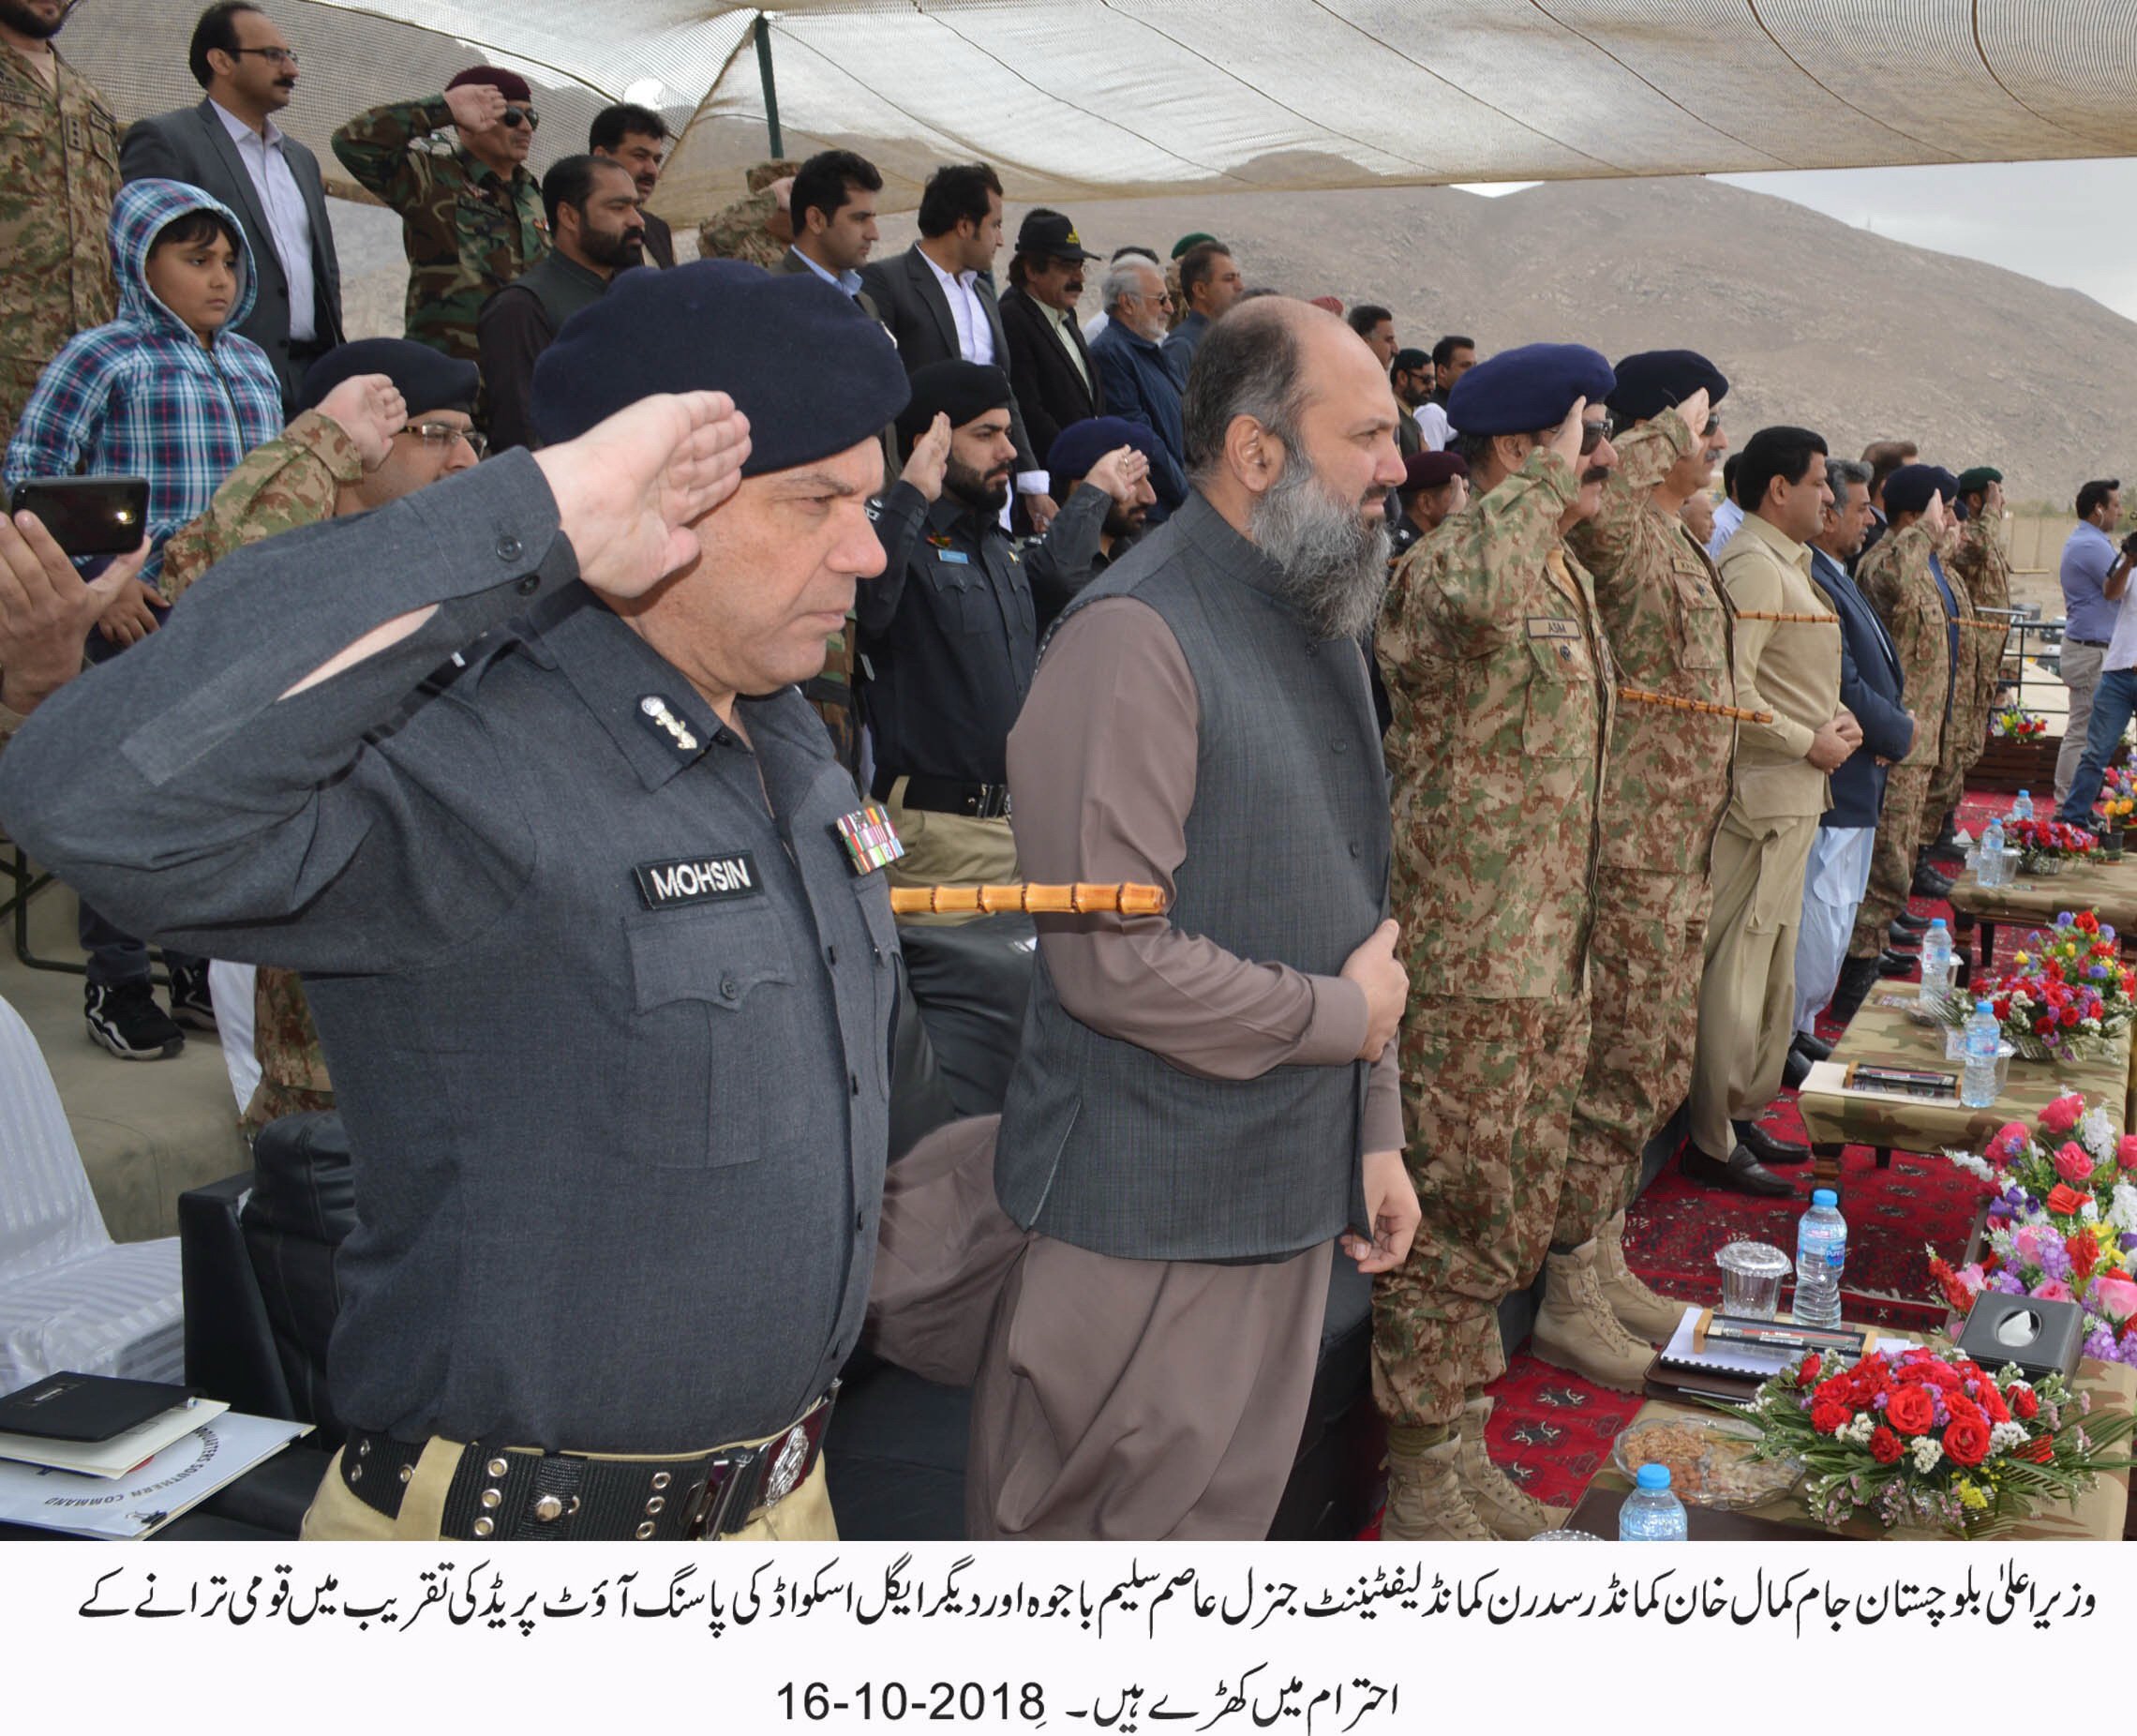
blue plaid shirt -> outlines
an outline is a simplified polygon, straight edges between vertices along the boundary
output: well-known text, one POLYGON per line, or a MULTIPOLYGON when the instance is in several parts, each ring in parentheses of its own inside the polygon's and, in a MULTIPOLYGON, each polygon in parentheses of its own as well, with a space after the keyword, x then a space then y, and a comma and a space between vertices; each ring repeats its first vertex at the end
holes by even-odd
POLYGON ((188 210, 207 209, 225 217, 245 249, 242 227, 228 209, 197 188, 154 178, 124 187, 114 203, 110 237, 120 296, 120 318, 72 337, 44 368, 6 453, 5 480, 10 489, 22 481, 78 475, 142 475, 149 482, 148 526, 153 553, 142 577, 153 583, 160 567, 162 545, 172 532, 206 510, 217 486, 251 449, 274 437, 283 425, 279 382, 265 352, 235 330, 252 308, 256 292, 249 250, 244 250, 238 296, 223 326, 206 345, 148 290, 144 264, 157 233, 188 210))

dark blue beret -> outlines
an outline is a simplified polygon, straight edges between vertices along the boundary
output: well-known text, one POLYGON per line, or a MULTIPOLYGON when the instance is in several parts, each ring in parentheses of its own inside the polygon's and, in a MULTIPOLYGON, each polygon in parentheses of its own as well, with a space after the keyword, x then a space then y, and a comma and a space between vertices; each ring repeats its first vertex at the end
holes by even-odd
POLYGON ((1888 515, 1926 511, 1932 493, 1940 495, 1948 501, 1954 500, 1958 491, 1958 480, 1950 471, 1936 466, 1918 463, 1897 469, 1885 482, 1882 502, 1888 515))
POLYGON ((1729 382, 1707 357, 1687 349, 1639 352, 1621 359, 1615 367, 1616 384, 1608 398, 1608 406, 1622 423, 1646 421, 1677 405, 1703 387, 1708 393, 1711 404, 1718 404, 1727 394, 1729 382))
POLYGON ((1046 457, 1046 468, 1054 486, 1083 478, 1104 455, 1127 445, 1133 447, 1155 464, 1158 455, 1157 438, 1151 427, 1118 417, 1107 416, 1083 419, 1061 430, 1046 457))
POLYGON ((897 420, 898 431, 908 444, 925 432, 937 413, 947 414, 952 430, 1013 402, 1008 377, 1000 367, 950 358, 916 368, 909 381, 911 397, 897 420))
POLYGON ((317 359, 304 374, 298 397, 299 410, 314 410, 326 396, 348 379, 378 373, 388 377, 400 393, 411 418, 441 410, 472 412, 479 383, 479 369, 474 362, 450 358, 424 344, 401 338, 375 337, 341 344, 317 359))
POLYGON ((1582 345, 1538 343, 1500 352, 1466 370, 1451 391, 1446 406, 1447 421, 1463 435, 1534 433, 1562 424, 1577 397, 1601 405, 1614 388, 1615 377, 1607 360, 1600 352, 1582 345))
POLYGON ((700 260, 667 270, 638 268, 620 272, 602 298, 572 316, 535 366, 530 409, 536 430, 546 443, 575 438, 608 416, 650 395, 704 390, 727 392, 750 421, 751 448, 744 477, 785 470, 845 451, 893 423, 909 397, 906 377, 890 337, 841 290, 813 274, 772 274, 738 260, 700 260))

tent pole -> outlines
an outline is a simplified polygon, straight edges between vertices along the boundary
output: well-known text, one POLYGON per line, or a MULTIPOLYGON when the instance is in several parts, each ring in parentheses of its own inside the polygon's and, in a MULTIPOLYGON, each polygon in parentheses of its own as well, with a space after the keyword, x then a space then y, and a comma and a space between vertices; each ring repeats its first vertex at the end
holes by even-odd
POLYGON ((777 159, 784 156, 782 130, 778 112, 769 22, 764 14, 759 13, 755 22, 754 31, 755 49, 765 106, 770 156, 777 159))

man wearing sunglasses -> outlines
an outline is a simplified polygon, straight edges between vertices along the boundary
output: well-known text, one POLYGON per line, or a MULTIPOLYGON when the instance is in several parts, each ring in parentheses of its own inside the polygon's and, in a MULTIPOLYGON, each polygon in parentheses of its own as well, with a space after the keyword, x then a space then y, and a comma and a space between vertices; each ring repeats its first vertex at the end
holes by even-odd
POLYGON ((345 123, 333 136, 333 150, 357 181, 401 215, 409 271, 406 336, 451 357, 479 361, 477 319, 487 297, 517 277, 549 250, 550 237, 539 183, 525 165, 540 120, 527 81, 510 70, 478 65, 456 75, 439 97, 376 107, 345 123), (449 125, 458 132, 456 148, 441 136, 449 125))
POLYGON ((1582 345, 1535 344, 1502 352, 1462 375, 1446 406, 1475 496, 1397 564, 1378 628, 1377 655, 1394 711, 1386 742, 1395 824, 1390 901, 1412 988, 1398 1049, 1408 1165, 1423 1217, 1406 1262, 1375 1280, 1374 1396, 1389 1421, 1389 1497, 1382 1536, 1406 1541, 1524 1538, 1562 1520, 1495 1467, 1486 1452, 1487 1384, 1507 1367, 1496 1316, 1500 1299, 1533 1280, 1549 1246, 1566 1161, 1569 1117, 1589 1049, 1588 950, 1615 680, 1592 578, 1563 541, 1569 529, 1598 512, 1616 457, 1605 402, 1616 381, 1607 360, 1582 345))

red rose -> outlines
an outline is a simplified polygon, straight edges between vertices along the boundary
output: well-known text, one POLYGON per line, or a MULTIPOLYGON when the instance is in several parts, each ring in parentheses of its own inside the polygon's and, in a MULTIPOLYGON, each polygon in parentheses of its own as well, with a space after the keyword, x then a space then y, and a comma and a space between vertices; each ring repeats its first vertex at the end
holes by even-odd
POLYGON ((2021 1421, 2029 1421, 2035 1418, 2040 1408, 2037 1395, 2029 1386, 2020 1385, 2012 1389, 2008 1401, 2013 1414, 2021 1421))
POLYGON ((1799 1371, 1799 1386, 1807 1388, 1815 1383, 1822 1367, 1822 1357, 1816 1353, 1811 1353, 1804 1357, 1799 1371))
POLYGON ((1901 1386, 1890 1396, 1885 1415, 1890 1426, 1903 1434, 1920 1436, 1934 1427, 1935 1409, 1934 1399, 1920 1385, 1908 1384, 1901 1386))
POLYGON ((1819 1400, 1814 1404, 1811 1414, 1814 1429, 1820 1434, 1832 1435, 1850 1419, 1850 1413, 1845 1405, 1833 1400, 1819 1400))
POLYGON ((1947 1395, 1946 1403, 1949 1415, 1955 1420, 1963 1420, 1985 1426, 1987 1419, 1984 1412, 1976 1402, 1960 1392, 1955 1391, 1947 1395))
POLYGON ((2010 1412, 2001 1395, 1992 1383, 1983 1382, 1980 1398, 1981 1405, 1992 1423, 1999 1424, 2010 1421, 2010 1412))
POLYGON ((2080 1015, 2075 1008, 2066 1007, 2060 1016, 2060 1022, 2064 1027, 2073 1027, 2080 1023, 2080 1015))
POLYGON ((2086 1195, 2060 1182, 2050 1191, 2045 1203, 2049 1211, 2056 1215, 2075 1217, 2085 1202, 2086 1195))
POLYGON ((1880 1425, 1872 1432, 1868 1444, 1869 1452, 1878 1463, 1888 1464, 1897 1461, 1904 1450, 1901 1440, 1890 1428, 1880 1425))
POLYGON ((2088 933, 2098 934, 2100 925, 2096 915, 2089 909, 2077 913, 2074 926, 2088 933))

